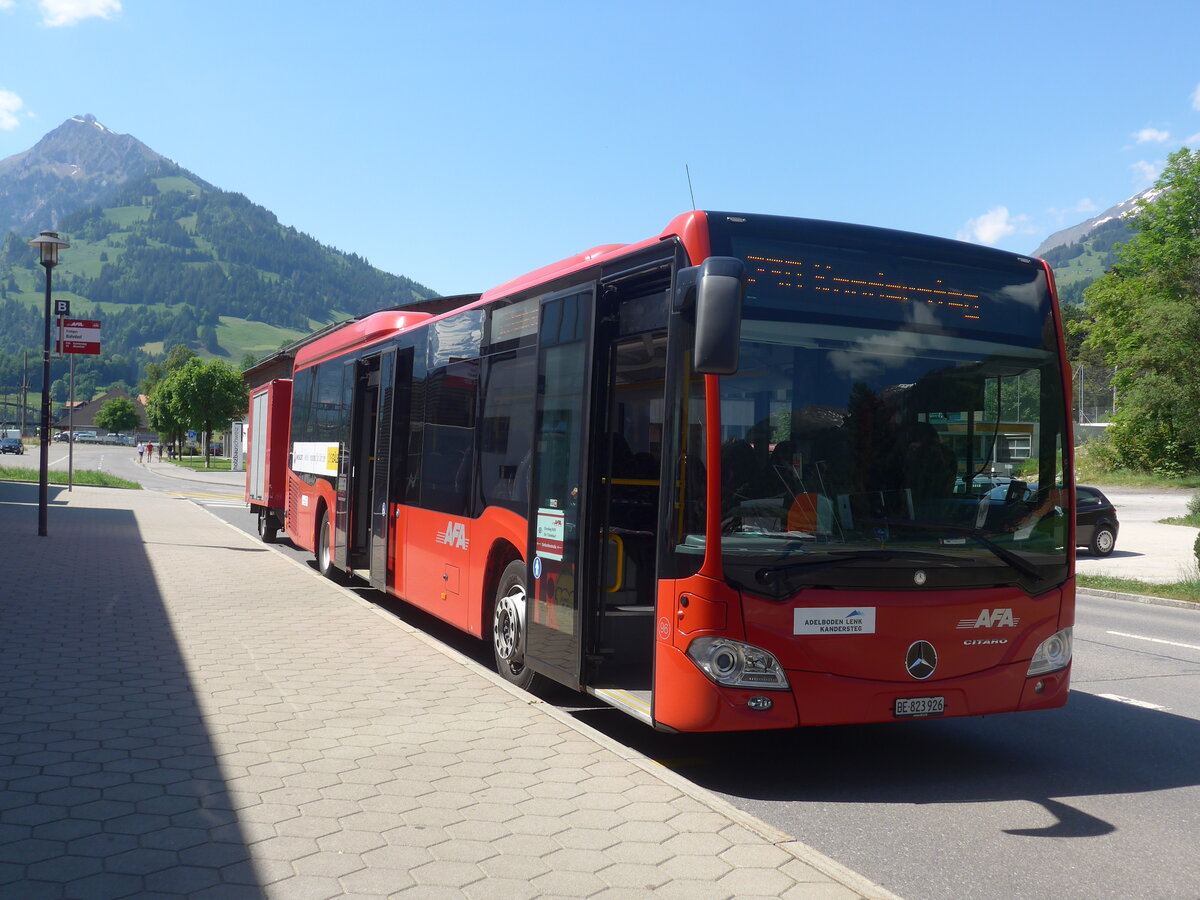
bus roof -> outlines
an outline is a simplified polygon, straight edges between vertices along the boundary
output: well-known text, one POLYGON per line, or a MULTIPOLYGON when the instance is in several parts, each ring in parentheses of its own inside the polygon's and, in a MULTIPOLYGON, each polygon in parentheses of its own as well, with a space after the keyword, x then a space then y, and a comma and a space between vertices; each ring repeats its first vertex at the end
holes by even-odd
POLYGON ((709 255, 707 235, 707 213, 700 211, 692 211, 675 217, 660 234, 641 242, 629 244, 604 244, 524 274, 488 290, 481 296, 484 302, 504 297, 541 284, 550 282, 583 269, 602 264, 612 258, 640 250, 671 238, 681 238, 693 263, 697 263, 709 255))
POLYGON ((350 348, 365 346, 412 327, 433 317, 431 313, 394 309, 374 313, 345 323, 321 337, 302 347, 296 352, 294 366, 298 369, 350 348))
POLYGON ((294 350, 294 369, 300 369, 351 348, 363 347, 433 319, 438 319, 557 279, 673 238, 682 240, 692 263, 699 262, 709 255, 707 213, 695 210, 676 216, 657 236, 635 243, 601 245, 519 276, 478 295, 460 295, 372 313, 344 323, 339 323, 306 338, 287 349, 294 350))

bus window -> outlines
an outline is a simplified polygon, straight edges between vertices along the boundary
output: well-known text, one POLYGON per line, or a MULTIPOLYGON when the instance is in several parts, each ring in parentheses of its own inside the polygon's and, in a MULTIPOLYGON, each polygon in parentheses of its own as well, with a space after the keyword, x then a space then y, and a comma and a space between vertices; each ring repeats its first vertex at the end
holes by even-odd
POLYGON ((532 353, 521 355, 509 353, 486 360, 481 391, 479 466, 481 495, 485 505, 499 505, 525 516, 528 506, 529 480, 529 461, 534 423, 535 360, 532 353))
POLYGON ((480 362, 476 359, 451 364, 432 374, 428 380, 423 450, 421 505, 425 508, 457 515, 469 515, 469 490, 474 470, 473 462, 476 396, 480 362))

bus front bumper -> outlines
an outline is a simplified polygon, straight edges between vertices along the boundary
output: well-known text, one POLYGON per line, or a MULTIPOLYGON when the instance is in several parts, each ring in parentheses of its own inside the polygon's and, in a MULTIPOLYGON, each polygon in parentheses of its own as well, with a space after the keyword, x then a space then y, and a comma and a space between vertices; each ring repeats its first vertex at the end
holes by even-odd
POLYGON ((990 668, 977 673, 930 682, 903 682, 860 679, 825 673, 787 670, 790 690, 760 691, 726 688, 714 684, 680 652, 660 646, 654 703, 655 727, 694 732, 768 730, 805 726, 858 724, 920 720, 925 718, 974 716, 1062 707, 1068 699, 1071 667, 1038 676, 1028 676, 1029 660, 990 668))

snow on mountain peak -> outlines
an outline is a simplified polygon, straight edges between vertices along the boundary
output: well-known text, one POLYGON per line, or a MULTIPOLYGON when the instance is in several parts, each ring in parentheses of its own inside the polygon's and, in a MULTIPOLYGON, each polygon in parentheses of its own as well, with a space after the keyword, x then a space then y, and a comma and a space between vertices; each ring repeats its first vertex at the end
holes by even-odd
POLYGON ((112 134, 113 132, 101 123, 91 114, 71 117, 70 121, 76 122, 82 124, 92 125, 102 132, 112 134))

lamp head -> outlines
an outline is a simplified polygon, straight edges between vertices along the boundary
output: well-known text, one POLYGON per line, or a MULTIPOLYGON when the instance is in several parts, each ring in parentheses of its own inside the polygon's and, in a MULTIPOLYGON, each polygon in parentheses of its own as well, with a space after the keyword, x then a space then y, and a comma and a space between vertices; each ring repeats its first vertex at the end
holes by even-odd
POLYGON ((38 248, 40 252, 40 263, 50 269, 57 265, 59 250, 69 248, 69 243, 61 240, 57 232, 49 231, 42 231, 37 239, 29 242, 29 246, 38 248))

